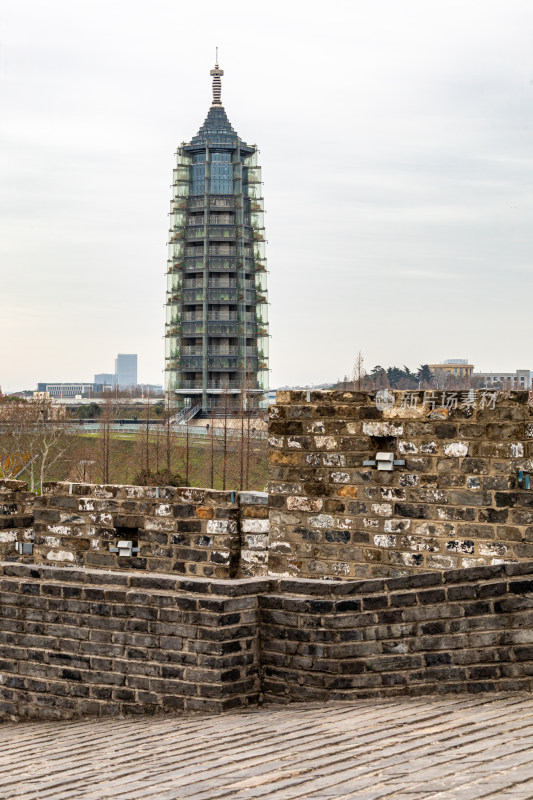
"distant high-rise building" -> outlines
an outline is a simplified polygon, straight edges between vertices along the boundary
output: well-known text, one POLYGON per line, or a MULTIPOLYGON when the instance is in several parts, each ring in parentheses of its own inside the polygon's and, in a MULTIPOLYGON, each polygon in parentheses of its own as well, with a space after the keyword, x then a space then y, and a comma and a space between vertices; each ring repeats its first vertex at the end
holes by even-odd
POLYGON ((179 398, 180 405, 195 405, 200 401, 204 412, 219 404, 223 395, 238 401, 242 392, 248 404, 266 403, 268 384, 268 330, 265 243, 261 173, 257 158, 257 146, 244 143, 233 129, 221 103, 221 78, 223 72, 216 63, 213 71, 213 100, 205 121, 195 137, 178 147, 170 217, 166 331, 166 387, 179 398))
POLYGON ((118 354, 115 360, 115 368, 116 382, 119 388, 125 388, 137 385, 137 354, 118 354))
POLYGON ((116 374, 106 373, 100 373, 94 375, 94 381, 95 385, 108 386, 116 386, 116 374))

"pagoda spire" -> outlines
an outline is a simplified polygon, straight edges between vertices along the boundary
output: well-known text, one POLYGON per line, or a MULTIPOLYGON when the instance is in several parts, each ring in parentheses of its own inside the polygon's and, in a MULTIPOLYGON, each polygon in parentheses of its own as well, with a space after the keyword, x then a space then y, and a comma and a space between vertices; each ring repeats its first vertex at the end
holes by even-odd
POLYGON ((218 59, 218 46, 216 49, 216 59, 215 68, 210 71, 210 75, 213 76, 213 97, 212 106, 221 106, 221 78, 225 72, 219 68, 218 59))

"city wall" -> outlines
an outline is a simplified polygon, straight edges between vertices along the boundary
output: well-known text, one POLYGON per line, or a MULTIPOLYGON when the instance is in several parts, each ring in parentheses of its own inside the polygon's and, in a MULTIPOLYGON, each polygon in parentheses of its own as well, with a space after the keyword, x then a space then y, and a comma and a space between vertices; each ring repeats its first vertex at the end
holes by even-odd
POLYGON ((270 515, 269 573, 275 575, 346 578, 380 576, 523 561, 533 558, 533 482, 528 490, 525 475, 533 472, 533 410, 528 392, 389 392, 376 398, 376 393, 292 391, 278 392, 269 425, 270 515), (394 460, 392 471, 378 470, 376 456, 386 452, 394 460))
POLYGON ((0 719, 57 719, 89 714, 101 716, 179 711, 220 711, 254 705, 265 699, 274 702, 343 700, 367 697, 497 691, 531 691, 533 678, 533 563, 486 566, 462 570, 413 574, 395 578, 354 581, 256 578, 227 581, 153 574, 5 563, 0 563, 0 719))
POLYGON ((219 578, 267 574, 268 494, 259 492, 226 492, 189 488, 53 483, 45 484, 42 497, 28 492, 25 482, 9 481, 0 485, 0 558, 37 564, 41 563, 111 570, 135 570, 219 578), (119 541, 131 543, 131 555, 117 547, 119 541), (31 545, 20 554, 20 544, 31 545))
POLYGON ((269 440, 269 494, 169 487, 105 486, 70 483, 45 483, 43 495, 36 498, 22 481, 0 482, 0 559, 121 570, 128 569, 216 578, 264 576, 326 578, 388 577, 416 572, 519 562, 533 559, 533 479, 533 427, 533 409, 528 392, 388 392, 384 404, 376 393, 291 391, 277 393, 277 404, 270 409, 269 440), (378 469, 376 457, 383 452, 393 459, 391 471, 378 469), (133 542, 131 555, 116 551, 119 540, 133 542), (33 545, 19 553, 22 543, 33 545))
POLYGON ((533 414, 528 393, 376 393, 281 391, 271 412, 269 436, 270 494, 187 488, 46 484, 39 498, 23 482, 3 481, 0 491, 0 719, 63 718, 85 714, 158 713, 169 710, 220 711, 269 701, 320 700, 442 692, 531 691, 533 676, 533 468, 533 414), (384 453, 391 470, 377 469, 384 453), (130 541, 131 553, 118 545, 130 541))

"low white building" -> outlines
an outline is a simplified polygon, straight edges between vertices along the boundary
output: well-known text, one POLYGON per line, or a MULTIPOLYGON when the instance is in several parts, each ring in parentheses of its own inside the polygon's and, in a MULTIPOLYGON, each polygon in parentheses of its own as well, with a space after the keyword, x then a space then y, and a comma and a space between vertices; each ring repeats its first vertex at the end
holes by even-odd
POLYGON ((514 372, 506 372, 502 371, 496 372, 474 372, 472 378, 482 379, 483 385, 489 387, 495 385, 504 389, 527 390, 532 390, 533 371, 527 370, 517 370, 514 372))

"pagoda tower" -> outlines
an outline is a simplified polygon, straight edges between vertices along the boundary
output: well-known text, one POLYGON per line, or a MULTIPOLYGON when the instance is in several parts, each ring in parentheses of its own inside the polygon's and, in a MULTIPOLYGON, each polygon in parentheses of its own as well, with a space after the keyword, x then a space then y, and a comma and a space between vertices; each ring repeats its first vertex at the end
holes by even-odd
POLYGON ((266 405, 268 389, 268 329, 264 215, 261 175, 257 146, 244 143, 231 126, 221 101, 221 80, 223 73, 217 62, 211 71, 213 98, 205 122, 189 143, 182 143, 177 152, 177 162, 173 174, 173 195, 171 201, 166 303, 166 388, 176 396, 179 408, 190 407, 207 414, 229 403, 244 410, 266 405))

